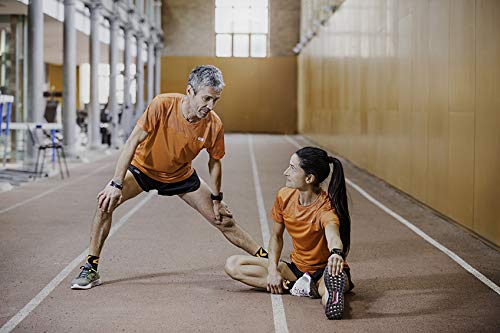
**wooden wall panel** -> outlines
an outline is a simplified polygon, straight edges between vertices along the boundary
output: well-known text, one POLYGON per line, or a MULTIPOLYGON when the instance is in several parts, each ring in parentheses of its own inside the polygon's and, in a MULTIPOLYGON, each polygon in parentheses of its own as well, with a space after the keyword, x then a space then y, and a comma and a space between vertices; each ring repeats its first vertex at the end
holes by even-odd
POLYGON ((500 210, 498 210, 500 181, 500 129, 500 95, 499 91, 500 83, 500 2, 496 0, 477 0, 476 5, 476 81, 475 144, 474 201, 474 230, 500 245, 500 210))
POLYGON ((450 46, 449 69, 449 154, 448 189, 450 206, 449 216, 472 229, 473 225, 473 213, 474 193, 473 189, 474 171, 474 146, 475 130, 474 126, 475 94, 475 0, 459 0, 450 2, 450 46))
POLYGON ((412 75, 412 109, 411 127, 410 131, 411 135, 411 170, 410 189, 408 192, 420 200, 425 203, 429 202, 427 197, 428 189, 428 182, 423 180, 427 178, 428 168, 428 159, 429 143, 428 145, 429 104, 430 88, 429 83, 432 78, 429 69, 429 63, 430 59, 429 54, 429 2, 419 2, 412 12, 414 23, 412 38, 413 42, 412 75))
POLYGON ((449 70, 448 66, 449 58, 449 24, 450 0, 430 0, 429 24, 430 35, 429 38, 429 70, 432 75, 432 80, 429 81, 429 87, 430 91, 429 98, 429 143, 428 163, 429 167, 428 180, 429 184, 428 193, 428 201, 438 210, 446 214, 449 214, 448 181, 448 170, 449 162, 448 158, 449 136, 448 106, 449 92, 449 70))
POLYGON ((297 133, 297 68, 296 57, 290 57, 254 58, 181 57, 162 57, 161 92, 174 92, 185 93, 188 75, 193 68, 202 64, 212 64, 220 68, 223 74, 226 85, 221 98, 215 109, 224 122, 226 132, 232 132, 297 133))
POLYGON ((397 150, 398 152, 396 161, 399 172, 395 173, 397 177, 395 182, 399 188, 407 192, 410 190, 410 148, 411 138, 408 134, 410 130, 411 104, 412 94, 412 68, 411 64, 412 58, 412 28, 413 16, 409 11, 409 5, 405 2, 400 3, 407 6, 401 6, 404 10, 399 9, 402 16, 398 23, 398 48, 397 52, 398 62, 398 116, 397 135, 395 140, 398 144, 397 150))
MULTIPOLYGON (((299 131, 437 210, 496 244, 500 244, 500 213, 495 209, 500 195, 500 95, 500 0, 346 0, 319 33, 300 54, 298 62, 299 131)), ((308 11, 315 11, 310 5, 308 11)))

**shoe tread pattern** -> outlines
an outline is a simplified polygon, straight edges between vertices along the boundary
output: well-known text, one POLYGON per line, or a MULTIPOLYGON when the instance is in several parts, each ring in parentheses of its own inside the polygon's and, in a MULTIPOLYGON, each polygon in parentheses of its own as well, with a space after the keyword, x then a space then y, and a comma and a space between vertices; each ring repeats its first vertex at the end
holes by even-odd
POLYGON ((323 277, 324 277, 325 286, 328 291, 328 299, 325 306, 325 313, 328 319, 332 320, 333 319, 337 320, 342 319, 343 315, 344 305, 344 292, 346 284, 346 275, 343 271, 339 276, 334 276, 329 274, 327 269, 325 269, 323 277), (336 291, 338 294, 338 300, 336 304, 333 305, 336 291))

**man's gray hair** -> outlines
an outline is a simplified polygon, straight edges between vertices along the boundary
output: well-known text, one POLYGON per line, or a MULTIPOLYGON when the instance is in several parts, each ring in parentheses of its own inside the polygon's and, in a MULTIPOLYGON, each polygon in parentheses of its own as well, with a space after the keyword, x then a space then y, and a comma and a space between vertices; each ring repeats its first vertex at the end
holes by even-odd
POLYGON ((193 89, 195 94, 199 92, 202 87, 211 87, 217 91, 221 91, 224 87, 225 84, 223 79, 222 72, 216 67, 212 65, 202 65, 198 66, 192 70, 189 76, 188 83, 193 89))

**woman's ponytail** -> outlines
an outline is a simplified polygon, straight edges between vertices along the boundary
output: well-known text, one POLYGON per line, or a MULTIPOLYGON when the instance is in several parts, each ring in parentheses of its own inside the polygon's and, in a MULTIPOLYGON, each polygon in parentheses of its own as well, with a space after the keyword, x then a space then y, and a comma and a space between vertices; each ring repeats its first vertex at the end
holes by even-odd
POLYGON ((341 241, 343 245, 343 250, 346 256, 348 254, 350 247, 350 234, 351 224, 349 212, 347 194, 343 168, 341 163, 336 157, 328 156, 329 163, 334 165, 331 179, 328 188, 328 193, 331 205, 335 210, 339 218, 340 224, 339 228, 341 241))

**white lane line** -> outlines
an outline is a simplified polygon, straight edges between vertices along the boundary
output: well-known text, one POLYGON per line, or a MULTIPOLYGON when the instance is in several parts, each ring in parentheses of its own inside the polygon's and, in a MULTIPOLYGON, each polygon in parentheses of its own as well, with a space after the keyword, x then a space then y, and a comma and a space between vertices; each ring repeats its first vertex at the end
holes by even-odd
POLYGON ((7 208, 0 210, 0 214, 1 214, 16 208, 25 204, 43 197, 48 194, 52 193, 62 188, 75 183, 90 176, 99 172, 105 168, 109 167, 112 163, 108 163, 96 169, 90 173, 74 179, 68 182, 66 182, 60 185, 50 189, 37 195, 16 204, 7 208))
MULTIPOLYGON (((81 254, 72 261, 54 278, 25 306, 14 316, 0 328, 0 333, 6 333, 10 332, 35 309, 71 272, 85 259, 90 249, 86 248, 81 254)), ((133 208, 119 220, 119 222, 112 227, 109 234, 108 239, 120 228, 126 223, 129 218, 151 199, 155 192, 149 192, 144 199, 143 199, 133 208)))
MULTIPOLYGON (((444 253, 466 270, 487 286, 500 295, 500 287, 481 273, 452 251, 447 248, 437 241, 432 238, 420 229, 407 220, 396 213, 375 199, 362 188, 350 180, 346 178, 346 183, 349 185, 364 197, 382 210, 407 227, 426 241, 444 253)), ((304 147, 294 139, 285 135, 285 139, 299 149, 304 147)), ((334 155, 330 151, 329 155, 334 155)))
MULTIPOLYGON (((264 203, 257 166, 253 145, 253 139, 252 135, 248 135, 248 142, 250 153, 252 168, 254 182, 260 222, 263 241, 265 245, 269 244, 270 233, 264 203)), ((275 332, 280 333, 288 333, 287 323, 281 295, 275 294, 271 294, 275 332)))

